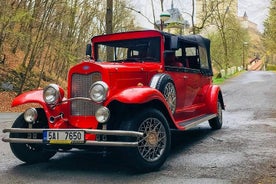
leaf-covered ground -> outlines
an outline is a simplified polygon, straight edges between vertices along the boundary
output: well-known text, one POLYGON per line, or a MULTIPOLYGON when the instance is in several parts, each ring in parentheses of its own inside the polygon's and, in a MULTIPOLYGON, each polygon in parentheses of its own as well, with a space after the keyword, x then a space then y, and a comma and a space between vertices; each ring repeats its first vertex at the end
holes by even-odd
POLYGON ((14 92, 7 92, 3 91, 5 92, 0 92, 0 112, 23 112, 27 109, 26 108, 33 106, 33 107, 37 107, 37 104, 28 104, 22 105, 15 107, 11 107, 12 101, 16 96, 16 93, 14 92))

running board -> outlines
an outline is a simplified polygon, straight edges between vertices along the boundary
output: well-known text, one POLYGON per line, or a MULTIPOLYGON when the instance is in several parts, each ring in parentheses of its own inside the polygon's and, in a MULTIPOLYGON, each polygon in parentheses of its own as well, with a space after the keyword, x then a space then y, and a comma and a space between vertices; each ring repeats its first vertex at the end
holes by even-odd
POLYGON ((188 121, 184 121, 180 123, 179 122, 179 126, 183 127, 186 130, 191 128, 203 122, 207 121, 216 117, 218 116, 215 114, 205 114, 207 115, 203 115, 192 119, 186 120, 188 121))

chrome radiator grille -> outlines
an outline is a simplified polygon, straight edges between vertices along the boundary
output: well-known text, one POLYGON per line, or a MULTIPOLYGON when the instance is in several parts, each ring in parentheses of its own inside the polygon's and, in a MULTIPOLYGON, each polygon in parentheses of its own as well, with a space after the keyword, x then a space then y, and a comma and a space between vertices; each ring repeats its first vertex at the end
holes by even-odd
MULTIPOLYGON (((90 98, 89 97, 89 90, 91 85, 95 82, 101 80, 101 74, 97 72, 93 73, 87 74, 74 74, 72 75, 71 94, 71 98, 80 97, 90 98)), ((78 116, 94 116, 96 110, 99 108, 100 104, 95 103, 91 101, 81 100, 74 100, 72 101, 71 102, 71 115, 78 116)))

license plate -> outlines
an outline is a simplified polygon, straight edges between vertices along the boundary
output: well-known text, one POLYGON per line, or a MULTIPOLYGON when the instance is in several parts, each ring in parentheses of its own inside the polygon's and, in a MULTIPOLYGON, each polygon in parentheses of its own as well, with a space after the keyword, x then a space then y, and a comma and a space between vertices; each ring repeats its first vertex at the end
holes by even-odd
POLYGON ((52 130, 47 130, 43 131, 43 141, 52 144, 79 144, 84 143, 85 140, 84 137, 85 134, 84 131, 80 130, 58 130, 60 131, 52 130))

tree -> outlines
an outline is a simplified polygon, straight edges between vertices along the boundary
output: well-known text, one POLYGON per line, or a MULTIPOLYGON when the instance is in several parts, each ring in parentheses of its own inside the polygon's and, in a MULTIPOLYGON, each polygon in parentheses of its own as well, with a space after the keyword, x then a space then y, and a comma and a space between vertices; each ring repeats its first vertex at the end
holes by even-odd
POLYGON ((208 4, 203 4, 204 11, 213 13, 209 14, 204 13, 202 19, 202 27, 201 33, 208 35, 212 42, 211 47, 212 58, 214 62, 217 69, 226 69, 232 66, 237 65, 241 65, 242 63, 241 59, 243 48, 243 42, 248 39, 248 35, 246 30, 242 28, 235 14, 236 12, 231 9, 233 6, 233 0, 214 0, 210 2, 204 1, 208 4))
POLYGON ((273 53, 276 53, 276 1, 274 0, 272 0, 271 3, 271 5, 269 9, 269 14, 267 18, 264 23, 264 31, 263 38, 265 47, 267 51, 267 55, 270 56, 276 55, 273 53))
MULTIPOLYGON (((89 0, 63 0, 59 1, 53 0, 0 0, 0 55, 8 51, 5 47, 10 49, 16 55, 18 51, 23 57, 19 67, 12 72, 14 85, 18 93, 22 92, 41 85, 43 81, 59 83, 66 78, 68 70, 72 64, 77 63, 80 59, 84 57, 85 49, 87 42, 89 42, 92 36, 106 33, 107 25, 105 21, 106 16, 105 12, 107 4, 107 1, 89 0)), ((129 4, 128 0, 120 0, 116 1, 108 0, 109 2, 113 2, 113 8, 110 9, 113 16, 111 29, 115 32, 133 30, 135 26, 133 22, 134 18, 129 9, 126 9, 126 4, 129 4)))
POLYGON ((13 31, 18 28, 19 25, 20 29, 19 27, 20 30, 22 26, 20 26, 29 22, 31 17, 29 12, 27 11, 23 5, 23 1, 15 0, 12 1, 8 0, 1 0, 0 3, 0 56, 5 55, 4 50, 4 46, 6 41, 9 40, 14 40, 17 38, 23 38, 27 35, 22 31, 13 31))

